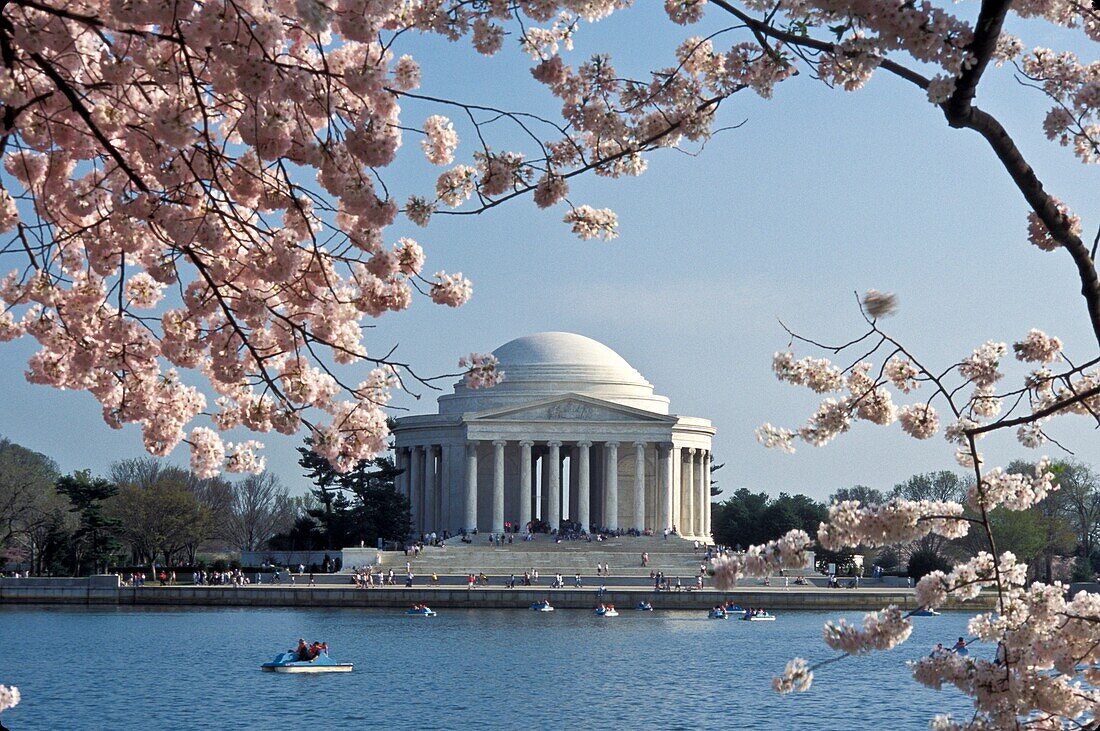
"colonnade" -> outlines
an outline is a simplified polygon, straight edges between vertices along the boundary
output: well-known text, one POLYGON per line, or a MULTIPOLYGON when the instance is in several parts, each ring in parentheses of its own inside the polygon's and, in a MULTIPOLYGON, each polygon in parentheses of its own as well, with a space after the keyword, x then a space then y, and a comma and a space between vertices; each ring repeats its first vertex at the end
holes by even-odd
POLYGON ((595 529, 649 531, 659 534, 667 529, 685 537, 704 538, 710 535, 711 515, 710 487, 711 455, 708 449, 676 445, 670 442, 556 439, 536 440, 483 439, 462 443, 401 446, 396 449, 396 466, 402 470, 396 484, 412 505, 413 532, 417 534, 447 531, 504 532, 506 524, 522 531, 536 519, 555 529, 568 521, 588 531, 595 529))

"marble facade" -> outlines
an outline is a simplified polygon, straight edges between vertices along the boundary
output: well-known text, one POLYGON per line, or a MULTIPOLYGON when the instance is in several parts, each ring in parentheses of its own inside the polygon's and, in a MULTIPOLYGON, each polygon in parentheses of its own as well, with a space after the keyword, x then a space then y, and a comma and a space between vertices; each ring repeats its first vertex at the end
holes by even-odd
POLYGON ((542 333, 513 340, 494 351, 505 374, 504 382, 490 389, 468 390, 460 381, 452 393, 439 397, 437 414, 398 418, 394 431, 396 464, 405 470, 398 478, 398 487, 412 503, 414 533, 474 531, 502 532, 507 524, 523 530, 536 519, 557 528, 566 520, 590 529, 653 531, 676 530, 682 537, 703 539, 709 534, 711 443, 715 430, 709 420, 670 414, 668 398, 654 394, 652 385, 613 350, 589 338, 569 333, 542 333))

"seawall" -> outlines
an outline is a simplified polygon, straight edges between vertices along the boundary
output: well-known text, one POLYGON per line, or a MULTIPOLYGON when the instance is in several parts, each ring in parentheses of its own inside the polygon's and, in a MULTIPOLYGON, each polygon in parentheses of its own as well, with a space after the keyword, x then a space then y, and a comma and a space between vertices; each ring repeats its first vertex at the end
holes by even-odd
MULTIPOLYGON (((212 586, 123 587, 115 576, 98 576, 83 578, 0 578, 0 604, 107 605, 127 606, 298 607, 394 608, 426 603, 434 608, 528 608, 533 602, 548 598, 555 607, 591 609, 599 602, 612 603, 620 607, 631 607, 644 600, 651 602, 656 609, 706 610, 727 600, 743 605, 774 610, 876 610, 893 603, 906 610, 918 609, 912 589, 845 589, 757 587, 720 591, 710 589, 687 591, 657 592, 645 587, 610 587, 600 596, 595 588, 518 587, 513 590, 499 587, 457 588, 453 586, 395 587, 364 589, 342 586, 254 586, 234 587, 212 586)), ((994 607, 995 595, 986 594, 973 601, 946 607, 978 611, 994 607)))

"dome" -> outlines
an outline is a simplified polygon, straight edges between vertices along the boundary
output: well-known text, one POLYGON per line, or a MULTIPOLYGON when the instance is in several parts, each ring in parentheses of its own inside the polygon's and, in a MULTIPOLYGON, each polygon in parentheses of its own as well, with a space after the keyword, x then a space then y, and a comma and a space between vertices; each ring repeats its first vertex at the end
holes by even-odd
POLYGON ((440 413, 456 413, 485 410, 570 393, 582 394, 661 414, 668 414, 668 399, 654 394, 652 385, 620 355, 604 344, 579 334, 563 332, 544 332, 513 339, 493 351, 504 374, 504 382, 491 388, 472 391, 459 382, 454 387, 455 394, 439 397, 440 413))
POLYGON ((505 373, 519 371, 524 374, 532 370, 567 369, 575 373, 582 371, 598 372, 609 377, 617 377, 628 382, 645 382, 643 377, 624 358, 607 346, 593 339, 578 334, 563 332, 545 332, 526 336, 512 340, 493 351, 505 373))

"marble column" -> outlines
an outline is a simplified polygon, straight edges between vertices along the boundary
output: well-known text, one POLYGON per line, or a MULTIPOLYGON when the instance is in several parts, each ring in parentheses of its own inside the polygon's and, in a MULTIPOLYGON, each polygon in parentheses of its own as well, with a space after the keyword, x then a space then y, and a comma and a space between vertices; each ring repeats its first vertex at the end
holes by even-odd
POLYGON ((399 493, 405 497, 411 504, 409 470, 410 465, 409 452, 408 448, 403 447, 395 448, 395 467, 403 471, 397 477, 397 481, 396 486, 399 493))
POLYGON ((561 441, 551 441, 547 443, 549 448, 548 457, 549 470, 548 493, 548 521, 551 531, 556 531, 560 528, 561 518, 561 482, 560 478, 561 472, 560 449, 561 441))
POLYGON ((478 441, 469 441, 466 445, 466 450, 465 505, 465 517, 463 527, 469 532, 477 529, 477 485, 478 463, 477 451, 478 441))
POLYGON ((431 522, 427 529, 430 532, 442 533, 443 515, 443 450, 441 445, 433 445, 431 449, 432 459, 434 466, 432 490, 432 499, 431 522))
POLYGON ((505 447, 507 442, 503 440, 497 440, 492 443, 494 447, 493 490, 492 515, 492 523, 491 532, 496 533, 503 533, 504 525, 504 491, 505 447))
POLYGON ((541 466, 539 459, 539 447, 532 447, 532 471, 530 480, 531 488, 532 511, 531 516, 532 520, 540 519, 542 515, 540 503, 539 482, 539 473, 541 466))
POLYGON ((688 448, 684 450, 687 458, 684 464, 684 469, 682 477, 682 519, 681 528, 685 537, 695 536, 695 528, 694 496, 695 490, 694 462, 696 449, 688 448))
POLYGON ((420 517, 418 531, 422 533, 428 531, 430 522, 431 490, 433 482, 433 465, 430 445, 423 446, 421 473, 421 486, 419 502, 420 517))
POLYGON ((418 538, 422 531, 423 515, 424 469, 424 446, 413 446, 411 453, 410 480, 410 498, 412 518, 412 531, 418 538))
POLYGON ((634 443, 635 449, 634 479, 633 528, 638 531, 644 531, 645 527, 645 454, 646 442, 639 441, 634 443))
POLYGON ((578 513, 578 485, 579 479, 577 450, 577 446, 570 446, 563 449, 568 453, 569 463, 569 470, 568 493, 569 497, 567 517, 571 522, 579 522, 578 513))
POLYGON ((521 452, 520 471, 519 520, 521 529, 526 533, 528 524, 532 519, 532 460, 531 449, 534 443, 528 440, 520 441, 521 452))
POLYGON ((618 456, 617 451, 619 443, 610 441, 605 443, 605 464, 604 523, 606 528, 611 531, 618 530, 618 456))
POLYGON ((452 502, 453 448, 449 445, 443 445, 440 449, 441 480, 440 485, 440 515, 439 526, 440 532, 449 531, 453 525, 452 515, 453 507, 452 502))
POLYGON ((549 477, 549 466, 548 449, 545 447, 540 448, 539 465, 541 474, 538 487, 538 497, 539 507, 538 514, 541 521, 548 523, 549 513, 548 493, 549 477))
POLYGON ((705 452, 704 472, 705 498, 704 507, 705 505, 704 521, 704 535, 709 539, 713 531, 712 526, 712 499, 710 494, 712 461, 712 454, 709 450, 705 452))
POLYGON ((704 465, 705 459, 705 451, 701 449, 697 451, 697 458, 695 468, 697 487, 695 495, 695 524, 696 526, 695 535, 704 539, 707 534, 705 527, 705 517, 708 487, 705 483, 704 465))
POLYGON ((591 441, 581 441, 577 443, 578 475, 576 520, 580 523, 582 531, 589 532, 591 523, 590 510, 590 453, 591 441))
POLYGON ((672 527, 673 503, 673 493, 672 462, 671 455, 672 447, 671 443, 659 443, 658 448, 658 463, 659 489, 658 493, 659 507, 659 517, 657 530, 661 532, 672 527))

